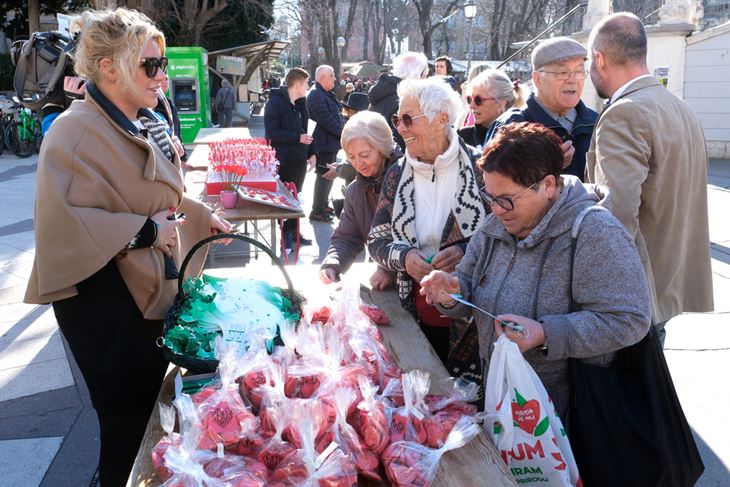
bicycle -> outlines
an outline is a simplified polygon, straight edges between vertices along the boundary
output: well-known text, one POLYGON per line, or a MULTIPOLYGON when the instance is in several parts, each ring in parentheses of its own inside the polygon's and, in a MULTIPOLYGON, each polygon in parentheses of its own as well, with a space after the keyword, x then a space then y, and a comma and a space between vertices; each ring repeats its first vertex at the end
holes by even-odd
POLYGON ((18 113, 15 118, 4 127, 4 135, 5 145, 17 156, 23 158, 29 157, 32 153, 40 151, 40 146, 42 139, 41 124, 38 116, 29 109, 21 106, 16 97, 12 98, 15 104, 12 108, 18 113))

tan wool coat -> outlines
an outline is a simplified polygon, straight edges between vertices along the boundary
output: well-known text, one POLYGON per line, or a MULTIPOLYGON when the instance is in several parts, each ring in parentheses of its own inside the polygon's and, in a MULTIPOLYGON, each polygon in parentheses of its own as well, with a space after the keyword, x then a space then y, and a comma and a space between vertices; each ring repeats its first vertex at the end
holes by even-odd
MULTIPOLYGON (((183 196, 183 178, 177 153, 172 164, 157 147, 140 134, 135 135, 115 122, 114 118, 88 93, 85 100, 73 102, 70 108, 56 119, 43 144, 38 163, 35 214, 36 255, 24 302, 43 304, 71 297, 77 294, 76 284, 97 272, 111 260, 115 259, 123 279, 146 319, 162 319, 173 302, 178 281, 165 279, 163 255, 160 250, 152 247, 123 250, 151 216, 160 211, 173 207, 186 214, 188 223, 180 227, 174 260, 179 267, 185 252, 197 241, 209 234, 211 209, 201 203, 183 196)), ((199 273, 204 256, 202 250, 188 269, 189 273, 199 273)))
POLYGON ((601 114, 595 128, 587 158, 586 181, 609 186, 612 196, 612 211, 634 238, 651 288, 654 324, 662 323, 685 311, 695 312, 712 311, 713 298, 707 199, 707 173, 708 161, 703 133, 697 118, 687 105, 652 78, 640 78, 630 84, 624 93, 601 114))

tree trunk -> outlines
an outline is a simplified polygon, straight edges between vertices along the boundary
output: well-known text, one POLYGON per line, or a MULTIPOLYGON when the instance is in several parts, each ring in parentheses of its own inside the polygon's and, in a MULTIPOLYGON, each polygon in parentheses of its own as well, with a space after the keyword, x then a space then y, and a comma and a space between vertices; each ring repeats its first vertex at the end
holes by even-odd
MULTIPOLYGON (((370 28, 370 18, 372 14, 372 1, 365 0, 367 1, 362 2, 362 16, 363 24, 362 22, 363 35, 362 60, 367 60, 368 56, 370 28)), ((375 37, 372 42, 376 42, 375 37)))
POLYGON ((36 32, 40 31, 40 0, 28 0, 28 10, 29 32, 29 36, 36 32))

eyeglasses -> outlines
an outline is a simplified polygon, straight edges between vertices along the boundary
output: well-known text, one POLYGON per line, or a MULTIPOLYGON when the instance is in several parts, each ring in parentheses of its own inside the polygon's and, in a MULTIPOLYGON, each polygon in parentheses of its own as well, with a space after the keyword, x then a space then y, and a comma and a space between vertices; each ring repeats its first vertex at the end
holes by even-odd
POLYGON ((391 120, 393 127, 397 128, 402 121, 406 128, 410 128, 414 120, 419 118, 426 117, 426 114, 422 114, 414 116, 408 114, 404 114, 400 116, 396 114, 391 115, 391 120))
POLYGON ((538 185, 540 181, 538 181, 526 188, 515 196, 502 196, 496 197, 487 192, 483 188, 479 190, 481 197, 486 204, 490 206, 496 204, 506 211, 510 211, 514 209, 514 200, 518 198, 526 192, 531 189, 538 185))
POLYGON ((554 71, 538 70, 539 71, 545 73, 553 74, 557 80, 564 81, 569 79, 574 74, 577 80, 581 80, 585 79, 587 75, 587 71, 584 69, 581 69, 573 71, 562 70, 558 71, 554 71))
POLYGON ((163 74, 167 72, 168 62, 168 58, 163 56, 159 58, 146 58, 140 62, 140 67, 144 67, 146 75, 150 78, 154 78, 157 74, 158 70, 162 70, 163 74))
POLYGON ((477 95, 473 97, 471 96, 466 96, 466 100, 467 104, 471 105, 473 101, 476 106, 480 106, 485 102, 489 100, 497 100, 497 98, 493 97, 482 97, 479 95, 477 95))

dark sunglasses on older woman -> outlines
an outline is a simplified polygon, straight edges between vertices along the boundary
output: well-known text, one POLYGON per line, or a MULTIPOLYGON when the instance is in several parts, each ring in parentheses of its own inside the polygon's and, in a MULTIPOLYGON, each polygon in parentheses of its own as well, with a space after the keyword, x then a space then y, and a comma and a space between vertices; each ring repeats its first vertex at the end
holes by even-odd
POLYGON ((167 72, 168 62, 168 58, 163 56, 159 58, 147 58, 143 59, 140 63, 140 67, 144 67, 146 75, 150 78, 154 78, 157 74, 158 70, 162 70, 163 74, 167 72))
POLYGON ((408 114, 404 114, 400 116, 396 114, 391 115, 391 120, 393 127, 397 128, 402 121, 406 128, 410 128, 414 120, 426 116, 425 114, 415 115, 417 116, 412 116, 408 114))
POLYGON ((497 98, 493 97, 482 97, 479 95, 477 95, 473 97, 471 96, 466 96, 466 98, 467 104, 471 105, 473 101, 476 106, 480 106, 485 102, 489 100, 497 100, 497 98))
POLYGON ((516 195, 512 196, 495 196, 487 192, 482 187, 479 191, 482 199, 489 206, 496 204, 506 211, 510 211, 515 208, 514 201, 528 191, 540 183, 539 180, 523 190, 516 195))

